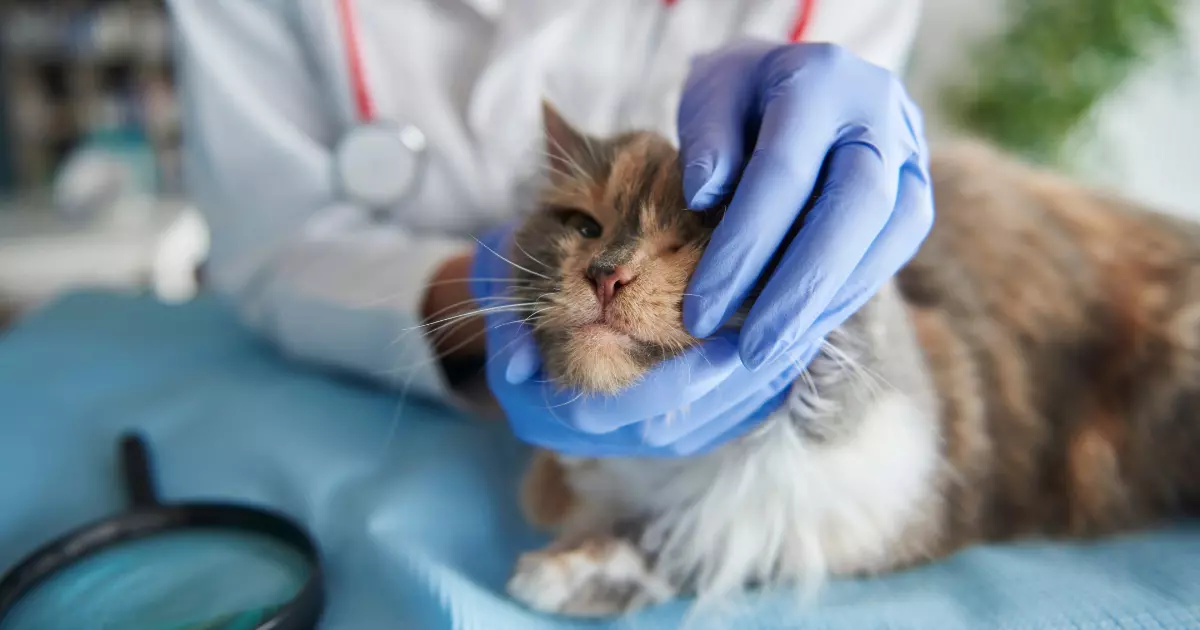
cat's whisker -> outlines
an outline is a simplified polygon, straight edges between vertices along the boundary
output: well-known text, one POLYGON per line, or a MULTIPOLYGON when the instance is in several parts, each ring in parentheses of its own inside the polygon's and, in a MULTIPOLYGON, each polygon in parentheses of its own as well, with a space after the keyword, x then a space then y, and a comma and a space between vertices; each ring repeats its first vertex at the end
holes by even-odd
MULTIPOLYGON (((472 321, 471 317, 474 313, 442 319, 438 322, 425 325, 424 332, 428 335, 433 336, 442 331, 449 329, 458 324, 467 324, 472 321)), ((406 335, 422 330, 422 326, 404 331, 406 335)), ((520 313, 525 311, 522 309, 514 309, 512 312, 520 313)))
POLYGON ((596 163, 600 161, 595 149, 595 145, 592 138, 585 135, 582 138, 584 147, 593 163, 596 163))
POLYGON ((549 281, 553 281, 552 279, 544 275, 526 268, 517 264, 501 255, 490 247, 475 237, 472 237, 477 243, 504 261, 516 268, 549 281))
POLYGON ((577 177, 590 179, 588 172, 579 164, 575 160, 571 152, 566 150, 564 146, 555 138, 551 135, 547 135, 547 139, 553 144, 555 149, 557 149, 557 153, 553 153, 542 151, 544 156, 563 163, 574 171, 577 177))
MULTIPOLYGON (((412 382, 415 377, 419 372, 417 367, 426 367, 425 366, 413 366, 405 379, 400 391, 399 397, 387 431, 382 442, 382 446, 380 450, 379 459, 382 461, 386 459, 386 455, 392 444, 399 427, 402 418, 402 414, 412 382)), ((423 362, 427 365, 430 362, 423 362)))
MULTIPOLYGON (((472 320, 468 319, 463 319, 457 321, 451 322, 434 330, 427 331, 428 336, 435 344, 439 344, 458 331, 471 324, 472 320)), ((441 351, 441 354, 450 354, 462 346, 454 346, 456 347, 441 351)), ((477 332, 471 338, 477 337, 481 333, 477 332)))
POLYGON ((691 363, 687 363, 688 369, 688 374, 687 381, 689 385, 693 382, 693 376, 691 363))
POLYGON ((553 175, 558 177, 547 177, 550 185, 546 187, 552 189, 561 185, 565 182, 569 182, 574 185, 579 181, 590 178, 581 168, 572 161, 556 155, 545 153, 545 157, 550 158, 543 163, 546 168, 549 175, 553 175), (557 167, 556 164, 562 164, 566 166, 566 170, 557 167))
POLYGON ((498 356, 500 356, 515 344, 522 340, 524 336, 529 335, 529 331, 523 331, 523 332, 503 346, 485 360, 484 365, 485 368, 489 366, 492 361, 498 356))
POLYGON ((873 379, 872 383, 877 389, 881 385, 886 385, 893 388, 894 386, 874 370, 864 365, 856 359, 850 356, 842 349, 827 341, 823 341, 823 349, 839 354, 850 364, 852 368, 858 371, 866 377, 873 379))
POLYGON ((535 257, 526 250, 518 241, 514 240, 513 243, 523 254, 532 261, 543 266, 545 269, 554 270, 551 266, 535 257))
POLYGON ((558 297, 558 293, 554 292, 540 292, 541 288, 531 288, 523 289, 530 294, 537 293, 537 295, 522 295, 516 296, 522 299, 550 304, 557 304, 561 303, 556 299, 558 297))
POLYGON ((588 194, 589 191, 585 180, 570 177, 564 175, 562 179, 552 185, 547 187, 547 193, 554 193, 568 196, 576 194, 588 194))
POLYGON ((517 287, 521 282, 520 278, 511 277, 507 278, 458 278, 435 281, 427 283, 425 286, 429 287, 480 282, 497 283, 510 283, 517 287))
MULTIPOLYGON (((442 357, 433 357, 433 358, 418 362, 412 365, 385 371, 384 375, 409 374, 409 379, 416 373, 430 365, 434 364, 440 361, 442 357)), ((486 332, 484 331, 479 331, 443 352, 443 354, 451 354, 467 346, 486 332)), ((459 322, 456 324, 461 324, 466 322, 459 322)))
MULTIPOLYGON (((474 282, 483 282, 496 283, 503 282, 517 284, 521 283, 520 279, 516 278, 458 278, 456 279, 448 279, 426 283, 425 287, 431 287, 474 282)), ((355 304, 356 308, 372 308, 387 304, 391 302, 404 292, 398 292, 381 297, 369 299, 365 301, 355 304)))
MULTIPOLYGON (((384 376, 408 372, 401 387, 398 401, 387 431, 382 442, 379 458, 383 461, 396 436, 413 379, 423 370, 427 369, 429 365, 439 361, 441 357, 434 357, 424 361, 385 373, 384 376)), ((480 336, 484 335, 487 331, 479 331, 452 347, 444 351, 443 354, 452 354, 472 343, 480 336)), ((469 320, 463 319, 449 325, 453 327, 466 324, 469 320)), ((409 334, 418 329, 411 329, 404 334, 409 334)), ((510 347, 515 340, 503 348, 510 347)), ((442 331, 434 331, 435 336, 442 331)), ((485 367, 490 360, 485 361, 485 367)))
POLYGON ((480 298, 468 298, 442 308, 430 314, 430 317, 435 317, 471 304, 478 304, 481 302, 502 302, 521 301, 521 298, 513 296, 491 296, 480 298))
POLYGON ((519 278, 511 277, 483 278, 470 277, 472 278, 458 278, 436 281, 427 283, 426 286, 435 286, 458 283, 481 282, 518 282, 519 278))
POLYGON ((792 359, 791 364, 798 368, 798 379, 803 381, 804 386, 807 390, 815 393, 817 389, 815 382, 813 379, 808 366, 801 365, 799 358, 792 358, 791 352, 787 350, 786 354, 792 359))
MULTIPOLYGON (((475 333, 466 339, 452 347, 444 351, 443 354, 451 354, 475 341, 478 337, 485 334, 489 330, 493 330, 498 327, 518 322, 504 322, 475 333)), ((434 359, 428 360, 415 365, 386 372, 388 374, 394 374, 406 372, 416 372, 430 364, 440 360, 440 358, 435 357, 434 359)), ((459 320, 461 321, 451 322, 432 334, 436 334, 450 328, 457 326, 466 324, 467 320, 459 320)), ((518 337, 501 348, 501 353, 521 338, 518 337)), ((490 362, 490 358, 485 362, 485 366, 490 362)))
POLYGON ((804 381, 805 387, 809 390, 814 392, 816 391, 816 387, 815 383, 812 378, 811 374, 805 369, 800 372, 800 378, 804 381))
MULTIPOLYGON (((705 361, 710 367, 714 367, 707 355, 704 349, 702 341, 690 346, 695 348, 697 352, 705 361)), ((687 350, 689 346, 682 342, 678 342, 678 351, 682 352, 687 350)))
MULTIPOLYGON (((387 347, 391 348, 408 339, 414 333, 420 330, 424 326, 430 326, 432 323, 420 326, 407 328, 400 331, 401 334, 391 341, 387 347)), ((467 299, 438 310, 431 314, 430 317, 438 317, 443 314, 453 311, 464 306, 479 302, 475 299, 467 299)), ((481 299, 485 300, 493 301, 512 300, 517 300, 517 298, 502 296, 495 296, 481 299)), ((426 332, 436 332, 436 329, 431 329, 426 332)))
POLYGON ((508 304, 497 306, 482 308, 441 319, 405 329, 404 332, 412 330, 430 327, 442 323, 479 315, 484 314, 508 311, 520 312, 527 307, 538 306, 539 302, 527 302, 525 303, 508 304))
POLYGON ((553 419, 562 424, 567 425, 557 414, 555 410, 558 405, 550 405, 547 392, 543 388, 543 399, 553 419))
POLYGON ((527 317, 521 320, 516 320, 505 322, 492 326, 487 330, 493 330, 502 326, 527 324, 538 315, 543 312, 551 309, 547 308, 541 309, 532 313, 527 317))
POLYGON ((527 323, 532 320, 540 314, 552 309, 554 307, 546 307, 533 312, 529 316, 523 320, 521 320, 521 323, 527 323))
POLYGON ((546 408, 553 410, 555 408, 567 406, 577 401, 582 398, 586 393, 582 391, 574 397, 567 401, 556 405, 552 405, 546 408))
MULTIPOLYGON (((472 320, 468 318, 460 318, 452 321, 448 321, 426 331, 427 334, 434 335, 440 332, 452 329, 461 324, 469 324, 472 320)), ((517 311, 512 311, 518 313, 525 313, 524 309, 517 311)))
POLYGON ((889 383, 879 375, 865 366, 859 361, 834 344, 825 341, 822 346, 823 350, 833 359, 853 378, 863 385, 866 390, 865 394, 876 397, 882 394, 884 385, 889 383))
MULTIPOLYGON (((573 179, 578 175, 556 167, 553 162, 546 161, 543 166, 546 175, 557 175, 560 181, 573 179)), ((556 160, 561 160, 561 159, 543 152, 542 156, 556 160)), ((545 188, 552 187, 552 182, 546 182, 545 188)), ((546 178, 552 180, 554 178, 546 178)))

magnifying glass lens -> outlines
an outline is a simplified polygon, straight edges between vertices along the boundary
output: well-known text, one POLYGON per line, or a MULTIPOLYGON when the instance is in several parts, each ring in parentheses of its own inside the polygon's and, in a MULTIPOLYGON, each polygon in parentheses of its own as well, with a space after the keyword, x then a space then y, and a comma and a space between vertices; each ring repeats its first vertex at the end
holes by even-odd
POLYGON ((272 537, 234 530, 184 530, 167 532, 118 544, 62 568, 20 599, 0 625, 0 630, 104 629, 137 630, 240 630, 253 628, 298 594, 313 569, 308 559, 300 551, 272 537))

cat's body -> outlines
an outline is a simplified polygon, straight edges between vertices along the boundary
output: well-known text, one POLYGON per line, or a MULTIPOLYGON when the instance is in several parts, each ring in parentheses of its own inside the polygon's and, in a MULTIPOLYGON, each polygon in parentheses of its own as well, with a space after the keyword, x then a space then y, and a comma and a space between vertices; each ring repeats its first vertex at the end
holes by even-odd
MULTIPOLYGON (((782 407, 752 432, 702 456, 674 459, 573 459, 540 452, 527 476, 522 497, 531 520, 561 530, 553 547, 523 557, 509 586, 515 597, 540 610, 578 615, 611 615, 690 591, 713 596, 759 582, 816 585, 826 576, 883 572, 943 556, 973 542, 1028 536, 1096 536, 1143 526, 1199 505, 1200 495, 1200 228, 1131 206, 1013 162, 981 146, 967 144, 937 153, 931 166, 938 214, 933 230, 915 259, 829 339, 782 407)), ((566 207, 593 216, 601 234, 584 240, 558 234, 536 216, 517 241, 526 255, 559 270, 553 295, 572 304, 537 321, 538 338, 552 373, 569 385, 608 391, 690 344, 679 321, 679 301, 708 229, 682 206, 673 151, 661 138, 631 136, 573 154, 569 129, 549 111, 552 154, 574 164, 548 195, 551 216, 566 207), (575 332, 595 315, 594 299, 582 279, 572 288, 571 274, 606 256, 633 260, 639 270, 605 320, 633 340, 575 332), (669 332, 639 325, 673 317, 669 332)))

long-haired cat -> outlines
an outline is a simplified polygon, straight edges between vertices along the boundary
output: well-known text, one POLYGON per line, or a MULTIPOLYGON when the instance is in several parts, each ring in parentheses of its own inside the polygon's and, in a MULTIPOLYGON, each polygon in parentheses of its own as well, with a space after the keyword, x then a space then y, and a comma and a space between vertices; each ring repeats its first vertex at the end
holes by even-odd
MULTIPOLYGON (((560 531, 551 547, 522 556, 508 586, 511 594, 534 609, 577 616, 609 616, 688 593, 712 597, 750 585, 819 584, 823 577, 879 573, 942 557, 968 544, 1026 536, 1091 537, 1147 525, 1198 506, 1200 482, 1200 229, 1019 164, 983 146, 968 144, 935 154, 931 167, 937 212, 934 228, 916 257, 863 308, 832 334, 781 406, 753 432, 702 456, 676 459, 576 459, 538 451, 523 483, 524 510, 534 523, 560 531)), ((587 138, 546 107, 547 150, 553 166, 540 206, 517 236, 513 260, 536 262, 539 275, 516 271, 517 282, 545 302, 531 322, 550 378, 588 392, 613 392, 637 380, 648 368, 698 342, 682 327, 681 299, 711 230, 712 216, 685 210, 676 150, 653 133, 632 133, 609 139, 587 138)))

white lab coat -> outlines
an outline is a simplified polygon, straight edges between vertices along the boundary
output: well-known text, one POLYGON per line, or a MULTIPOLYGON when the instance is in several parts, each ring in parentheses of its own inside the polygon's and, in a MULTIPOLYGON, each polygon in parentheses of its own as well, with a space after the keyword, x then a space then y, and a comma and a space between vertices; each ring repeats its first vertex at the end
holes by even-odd
MULTIPOLYGON (((366 375, 437 397, 447 394, 442 374, 418 325, 425 285, 441 261, 474 245, 470 235, 520 212, 529 176, 539 167, 540 101, 545 95, 577 126, 599 135, 630 128, 656 129, 673 138, 675 111, 691 57, 745 35, 786 42, 806 1, 800 0, 352 0, 366 83, 379 118, 415 124, 428 137, 429 163, 413 197, 381 218, 338 197, 330 150, 357 118, 336 0, 169 0, 178 41, 184 116, 185 167, 191 196, 207 222, 212 237, 207 272, 212 288, 235 301, 247 322, 296 357, 366 375)), ((917 25, 919 0, 811 0, 803 40, 837 42, 880 65, 899 71, 905 60, 917 25)))

